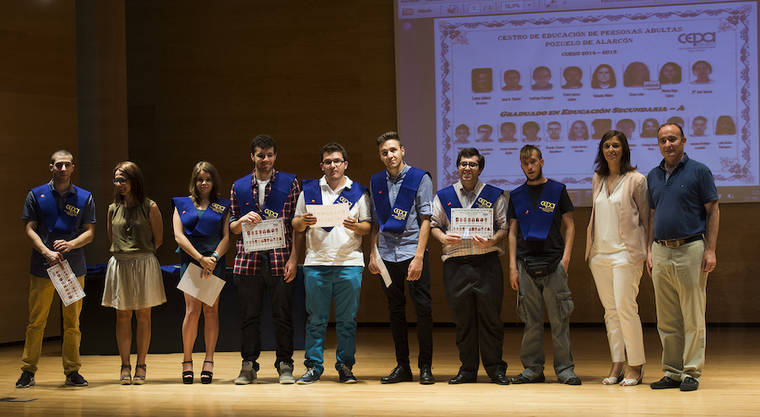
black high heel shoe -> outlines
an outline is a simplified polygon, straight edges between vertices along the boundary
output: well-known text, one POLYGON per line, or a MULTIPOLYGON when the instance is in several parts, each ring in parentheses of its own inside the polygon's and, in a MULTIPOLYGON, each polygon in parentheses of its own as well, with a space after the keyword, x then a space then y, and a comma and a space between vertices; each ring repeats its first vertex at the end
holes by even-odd
MULTIPOLYGON (((213 372, 211 371, 202 370, 200 376, 202 384, 209 384, 212 382, 213 378, 213 372)), ((213 365, 214 361, 210 361, 204 360, 204 364, 209 363, 213 365)))
MULTIPOLYGON (((194 377, 194 373, 193 370, 183 370, 181 375, 182 381, 185 384, 193 384, 194 377)), ((188 364, 192 365, 193 361, 191 360, 189 361, 184 361, 183 360, 182 365, 188 364)))

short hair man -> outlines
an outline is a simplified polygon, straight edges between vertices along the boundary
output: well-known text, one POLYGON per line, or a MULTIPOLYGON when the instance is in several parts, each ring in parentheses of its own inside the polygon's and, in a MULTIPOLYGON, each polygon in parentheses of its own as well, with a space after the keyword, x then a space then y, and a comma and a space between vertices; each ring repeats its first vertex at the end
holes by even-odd
POLYGON ((443 283, 456 327, 456 340, 461 366, 457 375, 450 380, 449 384, 472 383, 476 381, 479 364, 479 355, 485 369, 492 382, 503 385, 510 384, 505 374, 508 365, 502 360, 503 324, 500 317, 503 295, 503 275, 499 255, 504 253, 503 242, 507 227, 505 214, 506 198, 501 189, 481 182, 479 178, 485 164, 485 158, 474 148, 463 148, 456 159, 459 178, 458 182, 439 191, 433 200, 433 212, 431 220, 431 234, 443 244, 443 283), (488 239, 476 234, 464 240, 462 235, 450 233, 452 208, 479 208, 492 210, 494 235, 488 239))
POLYGON ((529 121, 524 123, 522 127, 523 135, 524 135, 523 142, 536 142, 540 141, 538 134, 540 128, 537 122, 529 121))
MULTIPOLYGON (((72 184, 71 179, 75 166, 72 154, 64 149, 51 154, 49 167, 52 177, 51 181, 28 191, 21 219, 25 222, 25 231, 33 246, 29 282, 29 313, 22 359, 22 373, 16 384, 16 388, 26 388, 35 385, 34 375, 37 371, 47 319, 56 291, 47 273, 47 268, 66 260, 83 288, 86 271, 85 253, 82 248, 94 239, 95 205, 91 193, 72 184)), ((87 386, 88 382, 78 372, 81 366, 79 350, 81 338, 79 319, 82 306, 82 299, 67 306, 62 306, 63 341, 62 355, 66 386, 87 386)))
POLYGON ((330 143, 320 149, 320 165, 324 175, 320 180, 303 180, 303 190, 299 196, 293 226, 297 233, 306 233, 306 256, 303 270, 306 296, 306 309, 308 316, 306 327, 305 356, 306 372, 297 380, 297 384, 308 384, 318 381, 324 370, 323 349, 331 304, 334 300, 337 338, 336 363, 340 383, 357 383, 352 371, 355 360, 356 313, 358 309, 364 259, 361 247, 363 235, 369 234, 371 229, 371 210, 367 189, 345 175, 345 171, 348 167, 348 154, 342 144, 330 143), (306 205, 320 205, 346 202, 349 206, 349 215, 341 225, 333 227, 315 227, 318 218, 307 211, 306 205))
POLYGON ((461 124, 456 127, 455 132, 455 139, 454 143, 468 143, 469 141, 468 139, 470 134, 470 130, 468 126, 464 124, 461 124))
POLYGON ((575 232, 573 216, 574 208, 564 184, 544 177, 542 170, 544 163, 540 149, 532 145, 524 145, 520 152, 521 167, 526 177, 526 183, 511 192, 507 214, 510 224, 509 235, 510 283, 513 290, 518 291, 518 314, 525 325, 520 355, 524 370, 516 377, 512 379, 512 383, 536 383, 545 381, 543 344, 544 336, 544 304, 548 313, 551 327, 554 356, 554 369, 560 383, 571 385, 581 385, 581 379, 575 374, 569 336, 569 316, 573 309, 573 303, 567 281, 567 274, 575 232), (565 236, 564 240, 559 226, 565 227, 565 236))
POLYGON ((405 280, 417 315, 417 332, 419 344, 418 364, 421 384, 431 384, 435 382, 431 369, 433 345, 432 330, 433 326, 430 287, 430 276, 427 251, 427 244, 429 236, 432 194, 432 179, 428 172, 407 165, 404 160, 405 150, 398 133, 391 131, 380 135, 377 142, 380 159, 385 166, 384 170, 372 176, 370 191, 373 202, 372 254, 369 259, 369 271, 374 274, 380 273, 375 256, 377 250, 391 278, 391 285, 383 287, 388 300, 392 333, 394 342, 397 365, 389 375, 382 378, 381 383, 393 383, 413 380, 410 367, 404 287, 405 280))
POLYGON ((501 137, 497 140, 500 142, 516 142, 518 138, 515 138, 516 130, 516 125, 512 122, 503 122, 500 126, 500 131, 501 137))
POLYGON ((478 125, 477 131, 478 137, 475 142, 492 142, 491 135, 494 129, 490 125, 486 124, 478 125))
POLYGON ((706 135, 707 125, 707 119, 703 116, 696 116, 692 121, 692 136, 702 137, 706 135))
POLYGON ((660 164, 649 172, 647 179, 651 213, 650 219, 649 250, 647 264, 654 285, 658 330, 663 348, 663 378, 649 385, 653 389, 679 388, 683 391, 692 391, 698 389, 705 359, 705 313, 707 276, 716 267, 716 256, 715 251, 719 225, 718 195, 713 176, 708 167, 688 157, 684 150, 686 138, 680 125, 666 123, 658 129, 658 143, 663 159, 660 164))
POLYGON ((302 189, 296 175, 273 169, 277 155, 275 139, 268 135, 258 135, 251 141, 250 156, 254 166, 252 172, 234 182, 230 194, 231 203, 230 232, 241 235, 243 223, 254 225, 268 219, 283 219, 286 245, 282 248, 245 253, 242 236, 237 241, 233 274, 238 294, 241 317, 241 350, 242 362, 240 374, 233 382, 238 385, 250 384, 256 380, 259 369, 258 359, 261 351, 261 338, 260 323, 265 294, 269 295, 276 342, 276 359, 274 365, 278 372, 280 384, 291 384, 295 382, 293 375, 293 347, 292 301, 297 264, 297 255, 302 242, 293 238, 292 221, 298 196, 302 189))
POLYGON ((558 140, 560 139, 561 131, 561 124, 557 121, 550 121, 547 125, 547 130, 549 138, 549 139, 554 140, 558 140))

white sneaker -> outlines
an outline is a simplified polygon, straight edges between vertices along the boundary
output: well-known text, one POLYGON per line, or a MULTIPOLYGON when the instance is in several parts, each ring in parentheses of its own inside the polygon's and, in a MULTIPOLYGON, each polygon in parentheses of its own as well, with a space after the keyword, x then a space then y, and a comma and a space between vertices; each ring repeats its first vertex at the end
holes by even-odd
POLYGON ((234 380, 234 384, 239 385, 243 385, 250 384, 256 380, 257 376, 256 372, 253 367, 253 362, 243 360, 241 370, 239 376, 234 380))

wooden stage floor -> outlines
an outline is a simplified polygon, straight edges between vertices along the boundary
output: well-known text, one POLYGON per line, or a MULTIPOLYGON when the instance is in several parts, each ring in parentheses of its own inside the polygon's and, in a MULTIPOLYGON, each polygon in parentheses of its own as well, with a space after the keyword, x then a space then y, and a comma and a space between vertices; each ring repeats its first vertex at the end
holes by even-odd
MULTIPOLYGON (((382 416, 534 415, 571 416, 703 415, 742 416, 760 415, 760 327, 708 328, 707 361, 701 387, 697 392, 683 393, 677 390, 652 391, 648 384, 660 378, 660 345, 655 328, 645 328, 647 360, 643 385, 633 387, 603 386, 600 382, 608 370, 608 348, 603 327, 571 329, 577 372, 584 384, 575 387, 558 384, 550 364, 546 372, 547 383, 539 384, 499 386, 491 383, 481 370, 478 384, 448 385, 447 380, 459 369, 452 328, 436 328, 433 371, 438 381, 434 386, 423 386, 415 382, 381 386, 379 379, 394 367, 394 356, 389 328, 359 328, 357 362, 354 371, 360 382, 353 385, 340 385, 332 365, 334 358, 334 329, 329 330, 326 371, 319 383, 306 386, 277 384, 272 352, 262 353, 259 384, 244 386, 231 384, 239 369, 239 353, 217 353, 214 384, 180 384, 180 354, 148 355, 148 382, 142 386, 118 386, 119 360, 117 356, 83 356, 82 373, 91 385, 85 388, 63 387, 59 341, 47 342, 36 378, 37 385, 29 389, 16 389, 22 347, 18 345, 0 347, 0 416, 189 416, 333 416, 363 415, 382 416)), ((509 362, 508 376, 520 373, 519 350, 521 328, 506 328, 504 359, 509 362)), ((296 375, 303 372, 302 351, 296 351, 296 375)), ((547 363, 551 364, 550 338, 547 330, 546 341, 547 363)), ((195 354, 196 379, 203 355, 195 354)))

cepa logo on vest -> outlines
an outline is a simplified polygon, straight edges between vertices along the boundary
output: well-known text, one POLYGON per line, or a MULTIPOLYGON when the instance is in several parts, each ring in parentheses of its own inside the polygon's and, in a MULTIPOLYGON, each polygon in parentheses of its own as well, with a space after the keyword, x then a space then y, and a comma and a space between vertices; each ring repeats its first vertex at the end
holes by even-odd
POLYGON ((394 208, 393 211, 393 218, 397 220, 403 220, 407 217, 408 212, 399 208, 394 208))
POLYGON ((280 214, 268 208, 266 208, 263 210, 265 215, 269 218, 277 218, 279 215, 280 214))
POLYGON ((539 204, 539 208, 543 211, 547 213, 553 213, 556 206, 556 203, 552 203, 547 201, 541 201, 539 204))
POLYGON ((76 217, 79 213, 80 209, 75 206, 70 204, 66 204, 65 209, 65 214, 72 217, 76 217))
POLYGON ((339 196, 338 199, 341 203, 345 203, 350 205, 350 201, 345 197, 343 196, 339 196))
POLYGON ((715 48, 716 44, 716 32, 710 32, 698 33, 683 33, 677 36, 677 41, 684 47, 690 49, 715 48))
POLYGON ((479 207, 486 208, 490 208, 492 207, 492 203, 481 197, 480 196, 477 200, 479 207))
POLYGON ((222 205, 217 203, 212 203, 210 206, 211 210, 217 213, 222 213, 225 209, 226 208, 222 205))

